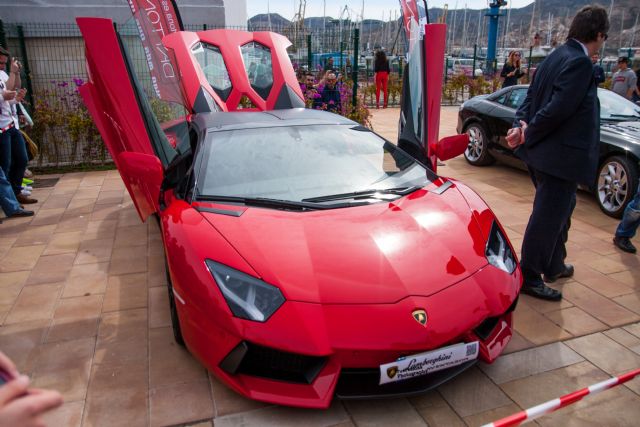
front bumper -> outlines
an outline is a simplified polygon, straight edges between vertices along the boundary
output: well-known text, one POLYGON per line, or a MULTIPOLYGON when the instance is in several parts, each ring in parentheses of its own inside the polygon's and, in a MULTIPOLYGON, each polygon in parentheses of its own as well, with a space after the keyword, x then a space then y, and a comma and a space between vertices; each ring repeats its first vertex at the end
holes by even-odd
POLYGON ((369 305, 335 304, 327 305, 287 301, 264 325, 231 317, 212 316, 208 313, 179 306, 182 329, 189 349, 212 371, 233 389, 250 398, 283 405, 322 408, 329 406, 334 394, 342 398, 366 398, 418 394, 438 386, 473 365, 473 361, 421 377, 380 386, 378 366, 402 357, 460 342, 480 341, 479 360, 491 363, 500 355, 512 336, 512 311, 515 307, 521 281, 519 269, 511 276, 489 265, 456 284, 427 297, 411 296, 392 304, 373 304, 369 305), (418 308, 426 310, 428 318, 426 327, 415 321, 411 313, 418 308), (290 375, 293 365, 300 371, 290 375))

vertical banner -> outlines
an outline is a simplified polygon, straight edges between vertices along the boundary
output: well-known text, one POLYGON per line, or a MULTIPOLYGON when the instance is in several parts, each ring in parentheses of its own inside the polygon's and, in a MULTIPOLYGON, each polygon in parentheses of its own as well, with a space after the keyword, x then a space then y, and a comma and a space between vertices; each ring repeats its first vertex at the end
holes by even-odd
POLYGON ((416 139, 421 142, 426 150, 426 145, 424 139, 424 105, 423 100, 424 88, 423 52, 421 47, 424 34, 424 27, 426 23, 426 10, 422 7, 418 5, 417 0, 399 0, 403 18, 403 22, 406 39, 406 53, 407 59, 409 91, 404 93, 408 93, 410 97, 410 111, 402 111, 405 116, 411 115, 411 119, 409 122, 413 124, 413 133, 416 139))
POLYGON ((407 60, 410 61, 410 56, 414 47, 415 43, 419 41, 419 31, 414 30, 419 27, 419 22, 420 20, 418 6, 416 0, 400 0, 400 3, 403 20, 403 24, 405 31, 406 38, 405 40, 406 44, 407 60))
POLYGON ((170 102, 184 103, 180 88, 179 76, 176 63, 171 58, 162 42, 163 36, 182 30, 182 23, 175 3, 171 0, 129 0, 129 5, 137 26, 143 46, 151 76, 153 88, 157 97, 170 102))

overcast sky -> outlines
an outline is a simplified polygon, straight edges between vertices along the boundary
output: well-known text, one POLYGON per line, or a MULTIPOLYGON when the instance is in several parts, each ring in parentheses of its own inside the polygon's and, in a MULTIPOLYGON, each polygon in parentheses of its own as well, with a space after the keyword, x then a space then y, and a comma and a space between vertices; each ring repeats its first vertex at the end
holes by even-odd
MULTIPOLYGON (((323 16, 323 6, 326 1, 326 15, 337 18, 346 5, 350 10, 352 20, 359 20, 362 9, 363 0, 307 0, 305 17, 312 17, 323 16)), ((298 8, 299 0, 247 0, 247 14, 249 18, 262 13, 267 13, 268 8, 272 13, 277 13, 288 19, 292 19, 298 8)), ((389 19, 390 13, 393 17, 396 12, 400 15, 399 0, 364 0, 365 6, 364 15, 365 19, 382 19, 384 13, 385 20, 389 19)), ((453 10, 457 5, 457 9, 464 9, 465 3, 469 9, 479 9, 487 7, 488 0, 431 0, 427 2, 428 7, 442 7, 446 2, 449 6, 449 10, 453 10)), ((533 3, 533 0, 510 0, 510 7, 517 8, 533 3)))

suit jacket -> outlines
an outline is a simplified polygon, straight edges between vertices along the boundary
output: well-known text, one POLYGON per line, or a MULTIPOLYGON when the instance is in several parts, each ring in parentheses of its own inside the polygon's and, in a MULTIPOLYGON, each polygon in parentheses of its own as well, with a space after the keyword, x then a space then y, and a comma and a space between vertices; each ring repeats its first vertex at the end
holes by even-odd
POLYGON ((514 126, 520 126, 519 121, 523 119, 528 125, 525 134, 525 143, 518 148, 515 153, 532 168, 568 181, 591 185, 595 182, 599 148, 599 107, 593 65, 579 43, 574 40, 569 40, 562 46, 551 53, 540 65, 536 71, 524 102, 517 112, 514 126))
POLYGON ((606 81, 606 78, 604 70, 601 66, 596 64, 595 66, 594 64, 594 76, 596 84, 596 85, 600 85, 606 81))

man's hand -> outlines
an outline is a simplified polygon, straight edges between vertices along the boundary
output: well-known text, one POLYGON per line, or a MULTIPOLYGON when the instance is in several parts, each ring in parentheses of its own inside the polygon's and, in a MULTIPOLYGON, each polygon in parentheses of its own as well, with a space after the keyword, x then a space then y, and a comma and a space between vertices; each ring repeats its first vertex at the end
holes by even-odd
POLYGON ((5 101, 10 101, 16 98, 17 92, 15 91, 6 90, 2 92, 2 96, 5 101))
POLYGON ((41 416, 45 413, 60 406, 63 401, 60 393, 53 391, 34 389, 27 389, 28 383, 28 377, 21 377, 0 387, 0 427, 24 426, 25 427, 39 427, 44 426, 41 416))
POLYGON ((20 375, 15 365, 5 354, 0 351, 0 370, 2 370, 6 372, 11 378, 16 378, 20 375))
POLYGON ((17 92, 16 99, 17 102, 22 102, 25 98, 27 92, 26 89, 22 88, 17 92))
POLYGON ((517 128, 513 128, 508 131, 506 138, 508 144, 510 148, 514 149, 525 142, 525 131, 528 125, 525 121, 520 121, 521 127, 517 128))
POLYGON ((29 377, 19 374, 15 365, 5 354, 0 351, 0 369, 7 373, 11 379, 0 387, 0 427, 24 426, 27 427, 40 427, 44 425, 41 415, 61 405, 63 401, 59 392, 37 389, 29 389, 29 377))
POLYGON ((10 71, 13 73, 19 73, 22 67, 22 66, 19 61, 15 58, 13 58, 13 59, 11 62, 10 71))

